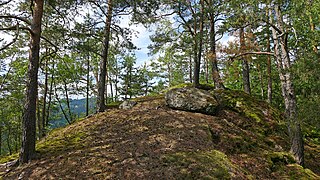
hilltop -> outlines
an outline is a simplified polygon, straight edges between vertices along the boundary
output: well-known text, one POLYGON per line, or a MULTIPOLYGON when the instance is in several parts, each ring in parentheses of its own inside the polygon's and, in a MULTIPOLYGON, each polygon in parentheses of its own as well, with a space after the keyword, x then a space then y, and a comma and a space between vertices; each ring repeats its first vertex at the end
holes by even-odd
POLYGON ((69 126, 52 131, 49 135, 37 143, 38 158, 30 163, 19 167, 1 168, 4 179, 89 179, 203 179, 319 179, 320 155, 320 146, 306 142, 306 169, 296 164, 288 151, 290 147, 286 127, 280 112, 270 106, 266 102, 258 100, 240 91, 224 90, 217 90, 213 92, 223 106, 216 111, 214 116, 201 113, 172 109, 167 106, 164 95, 145 97, 134 99, 137 103, 132 109, 126 110, 116 108, 81 119, 69 126))

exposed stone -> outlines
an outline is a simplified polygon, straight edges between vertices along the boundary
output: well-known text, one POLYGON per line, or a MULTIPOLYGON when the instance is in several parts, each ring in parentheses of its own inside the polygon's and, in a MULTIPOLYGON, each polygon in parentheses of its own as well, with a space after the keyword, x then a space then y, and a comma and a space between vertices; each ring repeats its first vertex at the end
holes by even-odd
POLYGON ((215 98, 207 91, 191 87, 186 87, 184 88, 178 88, 169 90, 165 95, 166 103, 170 108, 181 110, 196 112, 212 115, 216 114, 219 108, 219 104, 215 98))
POLYGON ((134 107, 137 103, 138 102, 127 100, 124 101, 124 102, 119 105, 120 110, 121 109, 128 110, 134 107))

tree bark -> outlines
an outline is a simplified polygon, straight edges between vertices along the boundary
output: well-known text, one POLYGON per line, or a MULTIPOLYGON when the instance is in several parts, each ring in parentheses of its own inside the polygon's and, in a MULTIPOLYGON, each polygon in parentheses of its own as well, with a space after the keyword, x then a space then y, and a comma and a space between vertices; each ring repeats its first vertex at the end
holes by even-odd
POLYGON ((263 76, 263 72, 262 72, 260 64, 258 62, 257 67, 257 69, 259 74, 260 86, 260 91, 262 99, 264 99, 264 89, 263 76))
MULTIPOLYGON (((267 57, 267 70, 268 78, 267 95, 267 102, 271 104, 272 102, 272 81, 271 66, 272 66, 271 61, 271 57, 269 54, 267 57)), ((268 31, 267 33, 267 52, 271 52, 270 37, 270 35, 268 31)))
POLYGON ((45 74, 44 91, 43 99, 42 114, 42 130, 43 131, 39 132, 40 136, 40 138, 45 136, 46 122, 46 109, 48 88, 48 60, 46 57, 45 64, 45 74))
MULTIPOLYGON (((284 30, 283 23, 284 25, 283 19, 279 5, 275 3, 274 6, 277 28, 282 32, 278 34, 276 29, 272 27, 272 34, 274 42, 277 65, 279 73, 280 80, 281 82, 282 94, 284 98, 285 106, 285 114, 287 121, 290 140, 291 146, 291 151, 294 156, 297 163, 304 166, 304 144, 300 124, 297 117, 297 113, 296 100, 295 93, 293 85, 292 76, 290 72, 290 59, 288 53, 286 36, 286 32, 284 30)), ((270 19, 271 24, 274 22, 270 19)), ((272 14, 271 9, 269 14, 272 14)))
POLYGON ((107 68, 108 52, 109 46, 109 42, 111 27, 112 15, 113 7, 112 0, 108 0, 108 10, 106 20, 106 24, 105 28, 103 45, 102 56, 100 62, 100 70, 98 88, 97 107, 97 111, 100 112, 101 112, 105 111, 106 107, 105 100, 105 93, 106 87, 105 89, 106 82, 107 68))
POLYGON ((69 97, 68 92, 67 84, 65 80, 63 80, 65 92, 66 101, 68 110, 68 113, 70 121, 71 123, 73 120, 72 114, 71 110, 69 97))
MULTIPOLYGON (((245 55, 242 60, 242 74, 243 80, 244 92, 251 94, 250 81, 249 67, 248 63, 247 58, 245 55)), ((245 52, 246 47, 245 42, 244 29, 242 26, 240 29, 240 50, 241 52, 245 52)))
POLYGON ((43 8, 44 0, 34 0, 33 19, 32 18, 31 31, 32 29, 30 44, 29 63, 27 76, 26 93, 26 99, 24 109, 23 123, 22 132, 23 130, 22 137, 22 143, 20 155, 19 160, 21 164, 26 163, 35 158, 36 152, 35 153, 36 131, 36 103, 38 87, 38 77, 39 57, 40 47, 41 25, 43 13, 43 8))
MULTIPOLYGON (((194 87, 199 87, 200 85, 200 69, 202 53, 203 32, 204 20, 204 0, 200 0, 200 17, 199 34, 199 45, 198 43, 197 38, 197 33, 196 33, 194 38, 195 40, 194 47, 195 45, 195 56, 194 73, 194 81, 193 83, 194 87)), ((196 21, 195 22, 195 28, 194 26, 195 32, 196 32, 196 21)))
POLYGON ((190 83, 193 83, 193 77, 192 74, 193 76, 192 71, 192 56, 190 53, 189 62, 189 75, 190 83))
POLYGON ((38 133, 38 139, 40 139, 42 128, 41 118, 40 103, 41 100, 38 96, 37 99, 36 104, 37 108, 36 113, 37 119, 38 133))
MULTIPOLYGON (((48 101, 48 106, 46 112, 47 110, 45 121, 45 125, 47 128, 49 124, 49 120, 50 112, 51 104, 53 92, 54 75, 55 74, 52 74, 51 77, 50 87, 48 101)), ((54 64, 53 67, 52 69, 54 69, 54 64)))
POLYGON ((6 143, 7 141, 7 146, 9 151, 9 155, 12 155, 12 150, 10 141, 11 129, 11 125, 8 125, 8 133, 6 143))
POLYGON ((90 60, 88 56, 87 58, 87 77, 86 81, 87 79, 86 92, 86 116, 90 115, 89 114, 89 98, 90 82, 90 60))
POLYGON ((210 29, 210 37, 209 35, 210 41, 210 51, 209 56, 211 63, 212 72, 212 76, 214 84, 215 89, 223 89, 225 88, 221 79, 219 72, 217 59, 216 50, 216 41, 215 22, 215 17, 213 13, 209 13, 210 29))
POLYGON ((59 104, 59 106, 65 118, 69 125, 71 124, 71 122, 68 117, 65 111, 62 106, 62 104, 59 97, 57 93, 57 91, 55 88, 55 95, 57 100, 59 104))

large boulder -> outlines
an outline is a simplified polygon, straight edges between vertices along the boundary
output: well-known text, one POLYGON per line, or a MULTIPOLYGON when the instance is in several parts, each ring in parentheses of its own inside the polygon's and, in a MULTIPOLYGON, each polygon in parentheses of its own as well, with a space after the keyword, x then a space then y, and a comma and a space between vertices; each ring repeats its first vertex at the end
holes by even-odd
POLYGON ((217 113, 219 109, 219 104, 217 100, 207 91, 204 90, 191 87, 185 87, 183 88, 177 88, 169 90, 165 95, 166 104, 171 108, 181 110, 187 111, 196 112, 212 115, 218 114, 217 113))

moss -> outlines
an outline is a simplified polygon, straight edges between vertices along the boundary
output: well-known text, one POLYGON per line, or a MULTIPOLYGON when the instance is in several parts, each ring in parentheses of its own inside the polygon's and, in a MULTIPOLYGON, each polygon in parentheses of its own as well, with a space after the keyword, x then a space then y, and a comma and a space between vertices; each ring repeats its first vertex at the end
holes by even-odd
POLYGON ((230 154, 240 154, 252 152, 256 150, 258 145, 257 141, 248 136, 243 135, 241 136, 233 136, 225 137, 225 139, 224 141, 228 142, 229 146, 228 144, 227 152, 230 154))
POLYGON ((214 90, 215 88, 213 84, 205 83, 201 83, 198 88, 205 90, 214 90))
POLYGON ((50 153, 54 153, 52 154, 58 153, 62 151, 65 151, 77 148, 80 148, 84 146, 83 141, 84 143, 84 138, 86 137, 86 133, 85 133, 81 131, 74 131, 66 133, 57 130, 57 131, 52 132, 48 138, 44 140, 39 142, 36 146, 37 151, 41 153, 41 154, 50 153))
POLYGON ((290 164, 285 166, 280 169, 276 169, 275 174, 278 174, 278 177, 281 179, 287 179, 294 180, 298 179, 305 180, 316 180, 320 179, 320 176, 316 174, 309 169, 305 169, 301 166, 297 164, 290 164))
POLYGON ((169 87, 165 89, 160 92, 162 94, 164 94, 169 91, 173 89, 179 88, 192 87, 192 84, 190 83, 181 83, 183 84, 179 84, 174 86, 169 87))
POLYGON ((226 109, 232 110, 239 113, 244 116, 251 119, 260 124, 264 125, 269 120, 275 121, 279 123, 279 122, 283 122, 282 121, 281 113, 277 110, 270 106, 267 102, 260 100, 257 99, 247 94, 242 91, 234 90, 222 90, 221 89, 217 90, 211 91, 212 95, 218 100, 222 107, 226 109))
POLYGON ((113 102, 109 103, 106 105, 107 109, 112 109, 120 107, 118 106, 124 101, 115 101, 117 102, 113 102))
POLYGON ((140 97, 139 97, 132 99, 133 101, 138 102, 143 102, 150 101, 158 99, 163 99, 164 97, 164 95, 162 94, 151 94, 146 96, 140 97))
POLYGON ((0 164, 6 163, 11 161, 16 160, 19 158, 19 153, 16 153, 11 155, 5 156, 0 157, 0 164))
POLYGON ((289 153, 287 152, 272 152, 267 154, 267 158, 269 165, 272 171, 273 170, 279 168, 279 166, 281 166, 295 163, 294 157, 289 153))
POLYGON ((176 168, 177 172, 175 175, 177 179, 200 179, 198 178, 207 179, 230 179, 235 176, 235 174, 241 173, 244 174, 248 174, 235 165, 231 163, 231 162, 225 154, 221 152, 216 150, 211 151, 187 152, 180 152, 172 154, 166 155, 163 159, 167 166, 174 168, 176 168))

